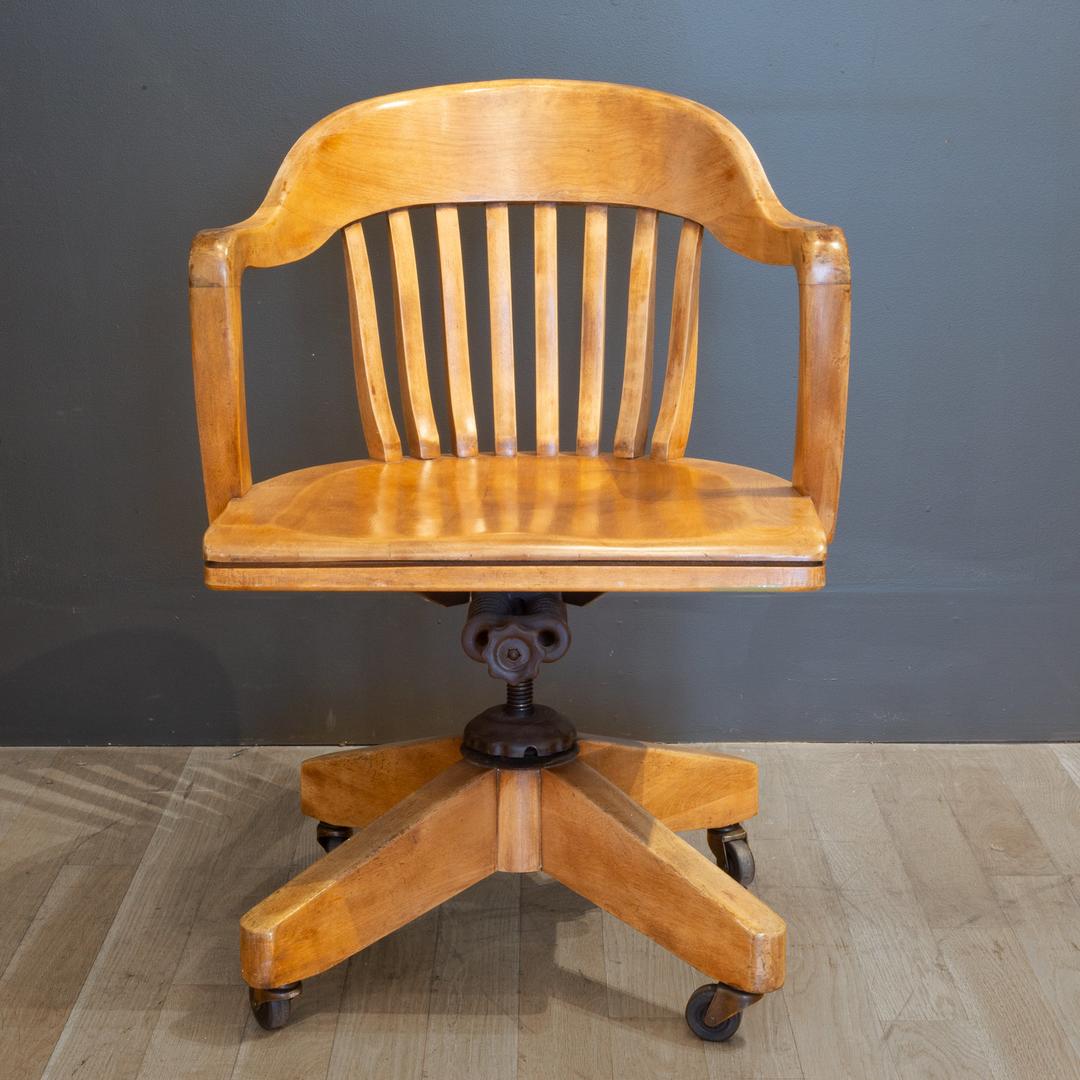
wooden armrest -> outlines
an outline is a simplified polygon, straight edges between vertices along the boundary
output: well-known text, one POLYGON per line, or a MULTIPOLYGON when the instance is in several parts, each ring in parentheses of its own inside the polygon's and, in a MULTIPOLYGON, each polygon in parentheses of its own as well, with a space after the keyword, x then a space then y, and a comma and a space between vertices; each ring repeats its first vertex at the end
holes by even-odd
POLYGON ((197 414, 207 507, 210 521, 215 519, 233 497, 243 494, 252 484, 245 407, 240 281, 244 264, 242 260, 245 225, 198 233, 192 244, 189 265, 189 297, 197 414))
POLYGON ((845 431, 850 343, 851 292, 849 259, 845 237, 841 229, 809 222, 793 236, 793 260, 799 282, 800 330, 800 367, 792 485, 812 499, 830 542, 834 534, 841 479, 845 431))

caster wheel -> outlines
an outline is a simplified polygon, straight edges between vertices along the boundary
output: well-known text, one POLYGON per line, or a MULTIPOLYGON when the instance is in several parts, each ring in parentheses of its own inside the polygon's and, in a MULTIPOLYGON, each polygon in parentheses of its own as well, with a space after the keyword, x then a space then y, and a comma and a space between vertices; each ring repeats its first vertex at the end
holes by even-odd
POLYGON ((704 1041, 719 1042, 726 1042, 735 1034, 741 1023, 742 1012, 736 1012, 716 1026, 705 1023, 705 1017, 717 988, 717 984, 707 984, 694 991, 687 1004, 685 1012, 686 1021, 692 1032, 704 1041))
POLYGON ((256 1004, 252 1002, 252 1010, 258 1024, 265 1030, 276 1030, 282 1028, 287 1024, 291 1010, 291 1002, 287 1000, 272 1000, 256 1004))
POLYGON ((290 1017, 292 999, 301 993, 301 983, 297 982, 280 987, 265 989, 249 988, 249 1000, 253 1014, 258 1024, 265 1030, 278 1030, 286 1025, 290 1017))
POLYGON ((327 854, 329 853, 346 841, 354 834, 351 827, 335 825, 320 821, 316 829, 317 841, 327 854))
POLYGON ((707 836, 709 846, 716 858, 717 865, 742 886, 747 887, 754 881, 756 871, 754 857, 747 839, 746 829, 736 824, 722 828, 708 829, 707 836))

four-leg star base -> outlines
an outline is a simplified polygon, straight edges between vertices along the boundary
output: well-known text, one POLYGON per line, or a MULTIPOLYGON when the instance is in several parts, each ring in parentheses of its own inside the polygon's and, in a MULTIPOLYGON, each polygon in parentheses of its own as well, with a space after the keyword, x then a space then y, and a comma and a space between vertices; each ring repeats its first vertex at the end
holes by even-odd
POLYGON ((328 854, 253 908, 240 920, 243 979, 257 991, 274 992, 324 971, 496 871, 544 871, 716 980, 716 1006, 702 987, 691 1000, 708 1039, 708 1023, 726 1011, 724 1032, 734 1033, 730 1008, 720 1009, 720 1001, 751 1000, 783 984, 785 924, 776 914, 673 830, 720 829, 753 816, 757 810, 757 766, 746 760, 694 748, 582 738, 577 759, 545 768, 489 769, 462 758, 460 738, 443 738, 342 751, 308 760, 301 768, 302 810, 326 828, 340 829, 328 854))

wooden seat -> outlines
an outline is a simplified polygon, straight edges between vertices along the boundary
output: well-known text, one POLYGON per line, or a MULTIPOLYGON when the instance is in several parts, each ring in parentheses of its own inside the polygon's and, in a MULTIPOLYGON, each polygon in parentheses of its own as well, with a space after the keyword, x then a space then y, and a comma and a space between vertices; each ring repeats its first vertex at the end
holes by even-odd
POLYGON ((263 481, 232 501, 206 533, 207 582, 218 587, 281 588, 309 580, 309 570, 334 571, 323 580, 346 587, 379 581, 385 588, 417 588, 416 563, 431 570, 426 588, 446 587, 445 572, 453 572, 456 589, 539 590, 565 569, 576 573, 576 588, 603 591, 634 572, 654 573, 658 583, 691 578, 700 587, 722 587, 726 579, 748 588, 809 588, 820 583, 826 537, 811 500, 782 479, 745 467, 683 458, 677 462, 563 455, 550 459, 524 454, 508 457, 410 459, 392 464, 359 460, 309 468, 263 481))
POLYGON ((754 869, 740 820, 757 812, 757 769, 750 761, 690 749, 582 738, 568 718, 532 701, 532 678, 570 645, 563 599, 614 590, 809 589, 821 587, 839 499, 848 368, 850 281, 846 243, 841 230, 793 215, 780 204, 744 135, 718 113, 681 98, 631 87, 553 80, 509 80, 410 91, 347 106, 316 124, 290 150, 258 211, 238 224, 197 234, 190 255, 190 297, 197 412, 209 525, 204 544, 205 581, 221 589, 410 590, 470 604, 465 650, 508 684, 507 702, 470 720, 463 737, 351 750, 305 763, 301 787, 304 812, 321 819, 320 839, 331 853, 249 911, 241 921, 241 966, 259 1023, 280 1027, 300 984, 495 871, 546 871, 718 981, 692 994, 686 1019, 700 1037, 718 1042, 733 1035, 742 1008, 783 983, 785 923, 746 889, 754 869), (343 242, 356 391, 368 459, 319 465, 253 483, 247 429, 240 294, 244 269, 291 264, 338 234, 343 242), (750 259, 793 268, 799 296, 798 385, 791 480, 723 461, 685 459, 697 382, 702 251, 707 237, 750 259), (582 208, 580 337, 559 339, 560 214, 582 208), (521 221, 511 204, 531 209, 533 336, 526 357, 516 356, 511 255, 521 221), (660 215, 679 220, 661 393, 652 396, 660 215), (443 334, 434 342, 426 334, 413 225, 420 212, 434 217, 443 334), (483 206, 487 294, 467 295, 461 205, 483 206), (609 206, 633 213, 633 239, 626 266, 608 259, 609 206), (384 348, 377 315, 380 288, 392 295, 394 344, 384 348), (677 836, 672 829, 707 828, 715 864, 677 836), (440 432, 430 386, 433 368, 446 386, 446 423, 440 432), (607 280, 625 274, 626 311, 609 312, 607 280), (389 266, 369 256, 369 232, 388 231, 389 266), (474 385, 490 385, 491 421, 478 419, 474 385), (604 401, 605 371, 621 361, 618 399, 604 401), (573 446, 562 445, 560 414, 576 409, 573 446), (605 355, 612 319, 625 328, 618 356, 605 355), (522 397, 532 403, 531 432, 518 439, 522 397), (470 351, 476 319, 487 327, 489 348, 470 351), (396 357, 396 404, 383 358, 396 357), (576 385, 565 384, 570 352, 576 359, 576 385), (532 393, 517 393, 527 371, 532 393))

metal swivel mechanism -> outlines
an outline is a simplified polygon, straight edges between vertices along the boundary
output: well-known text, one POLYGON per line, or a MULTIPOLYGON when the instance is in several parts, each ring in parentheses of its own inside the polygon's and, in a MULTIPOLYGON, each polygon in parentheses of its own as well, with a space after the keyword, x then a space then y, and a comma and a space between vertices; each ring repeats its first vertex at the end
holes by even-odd
POLYGON ((577 754, 577 734, 572 723, 556 710, 533 702, 533 682, 542 664, 559 660, 569 648, 571 639, 564 600, 560 593, 479 593, 472 596, 462 637, 462 645, 469 658, 487 664, 490 676, 507 682, 506 703, 485 710, 466 724, 461 753, 475 763, 502 768, 540 768, 569 760, 577 754))

